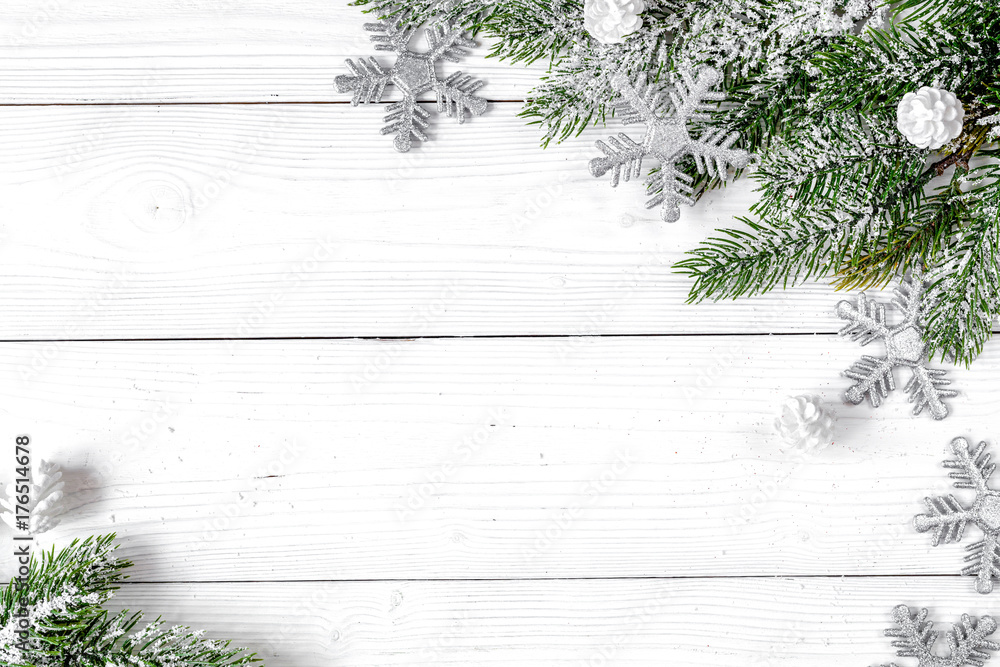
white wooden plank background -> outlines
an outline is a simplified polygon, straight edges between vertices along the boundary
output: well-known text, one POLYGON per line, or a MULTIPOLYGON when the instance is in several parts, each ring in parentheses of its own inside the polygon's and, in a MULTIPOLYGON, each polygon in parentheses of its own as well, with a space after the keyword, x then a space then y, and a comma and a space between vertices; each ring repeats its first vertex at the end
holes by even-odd
MULTIPOLYGON (((0 101, 12 104, 47 104, 185 102, 205 103, 343 102, 332 83, 335 76, 344 72, 344 60, 374 54, 362 23, 373 20, 345 3, 322 0, 204 0, 13 0, 5 4, 4 20, 0 28, 0 101)), ((474 54, 453 66, 489 82, 481 93, 492 100, 523 99, 545 68, 541 65, 511 67, 485 58, 490 44, 485 41, 474 54)))
POLYGON ((941 622, 1000 609, 959 576, 962 546, 935 547, 908 526, 923 497, 949 488, 940 462, 952 437, 997 439, 999 354, 992 348, 970 369, 952 370, 960 394, 946 423, 910 417, 902 393, 879 410, 840 405, 844 370, 861 352, 836 336, 835 291, 823 284, 738 302, 684 306, 689 282, 670 268, 686 251, 753 203, 749 182, 710 195, 671 226, 642 209, 640 185, 594 182, 585 169, 601 129, 542 152, 537 131, 515 117, 540 68, 509 67, 475 54, 459 67, 487 79, 490 113, 463 126, 435 118, 432 143, 400 156, 379 133, 381 108, 350 108, 332 86, 345 58, 370 54, 357 8, 320 0, 183 1, 11 0, 0 23, 0 369, 0 438, 31 432, 39 454, 66 465, 73 509, 48 541, 114 530, 136 567, 118 602, 249 644, 271 665, 546 664, 836 665, 887 662, 892 652, 881 632, 895 603, 931 606, 941 622), (784 395, 818 392, 839 413, 835 446, 807 461, 790 456, 771 432, 772 415, 784 395))
POLYGON ((614 190, 587 173, 592 135, 543 151, 537 147, 537 131, 516 118, 517 104, 504 104, 464 127, 441 122, 439 138, 424 151, 399 156, 378 132, 382 109, 330 106, 0 107, 0 142, 6 150, 0 212, 5 220, 31 219, 34 225, 9 225, 0 256, 3 262, 0 337, 10 339, 134 337, 361 336, 836 331, 835 296, 829 285, 801 288, 793 306, 781 296, 685 307, 690 282, 671 267, 713 229, 745 213, 754 190, 749 181, 711 195, 680 224, 667 225, 642 207, 642 186, 632 182, 614 190))
POLYGON ((215 627, 215 637, 237 637, 245 643, 261 643, 266 664, 391 665, 436 664, 639 665, 649 667, 671 664, 719 667, 880 664, 895 656, 882 632, 889 612, 903 594, 934 602, 935 617, 945 627, 960 620, 961 613, 986 614, 996 609, 983 596, 957 585, 952 577, 888 577, 884 578, 823 578, 622 580, 474 582, 395 582, 294 584, 179 584, 127 586, 117 602, 131 608, 157 599, 168 618, 215 627))
POLYGON ((961 569, 962 547, 930 547, 929 538, 908 528, 924 497, 947 489, 947 474, 940 464, 954 435, 986 438, 998 425, 998 398, 989 390, 1000 361, 992 352, 954 377, 961 389, 950 424, 912 418, 901 394, 880 409, 841 407, 836 448, 814 461, 802 461, 781 450, 771 433, 771 414, 783 391, 819 390, 832 403, 846 384, 837 374, 857 356, 853 345, 832 337, 687 337, 471 339, 400 341, 285 341, 5 344, 0 349, 6 418, 29 419, 40 442, 63 443, 54 453, 79 475, 74 514, 56 535, 88 534, 108 526, 119 531, 141 581, 227 581, 434 578, 720 576, 725 575, 947 574, 961 569), (305 557, 274 559, 275 542, 305 557))

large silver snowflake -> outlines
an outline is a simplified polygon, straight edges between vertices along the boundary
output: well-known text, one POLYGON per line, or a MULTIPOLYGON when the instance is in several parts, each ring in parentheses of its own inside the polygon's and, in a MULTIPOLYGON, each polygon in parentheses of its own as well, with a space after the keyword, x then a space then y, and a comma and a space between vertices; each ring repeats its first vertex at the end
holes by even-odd
POLYGON ((838 316, 849 322, 839 333, 865 345, 879 338, 885 343, 886 354, 882 357, 864 356, 843 374, 857 382, 845 392, 845 399, 854 404, 860 404, 867 394, 872 406, 877 408, 895 387, 893 369, 898 366, 910 367, 912 376, 903 389, 909 393, 909 401, 915 404, 913 414, 917 415, 926 408, 934 419, 944 419, 949 412, 942 399, 958 395, 956 391, 943 388, 951 382, 945 377, 946 371, 928 368, 928 347, 923 339, 923 331, 920 321, 921 304, 926 288, 921 273, 915 272, 907 276, 894 291, 896 296, 891 302, 903 313, 903 322, 889 327, 885 322, 885 306, 868 300, 864 292, 860 294, 856 305, 848 301, 839 302, 836 309, 838 316))
POLYGON ((934 531, 932 545, 961 541, 967 524, 974 523, 984 533, 984 539, 968 546, 965 561, 971 563, 962 569, 962 574, 976 577, 976 591, 984 594, 992 592, 994 581, 1000 578, 1000 494, 988 486, 988 480, 995 467, 986 451, 987 445, 984 441, 973 450, 966 439, 959 437, 952 441, 951 446, 956 458, 944 461, 944 467, 957 471, 948 475, 955 480, 954 487, 960 489, 974 489, 977 497, 969 508, 965 507, 952 495, 924 499, 929 512, 914 517, 914 526, 920 532, 934 531))
MULTIPOLYGON (((932 630, 933 623, 927 620, 928 610, 922 609, 914 615, 907 605, 898 605, 892 611, 892 617, 897 627, 884 631, 887 636, 897 638, 892 644, 897 649, 897 656, 917 658, 917 667, 962 667, 968 665, 982 667, 991 656, 990 651, 1000 650, 1000 645, 986 638, 997 629, 997 622, 990 616, 984 616, 979 619, 963 614, 959 624, 954 625, 951 632, 943 633, 932 630), (949 650, 947 656, 940 656, 935 652, 934 647, 941 635, 945 635, 949 650)), ((895 663, 881 665, 881 667, 897 667, 895 663)))
POLYGON ((383 68, 374 58, 345 61, 354 74, 336 76, 336 85, 339 93, 353 91, 352 104, 380 103, 386 86, 390 83, 402 92, 403 100, 388 105, 381 134, 395 134, 394 143, 396 150, 406 153, 411 147, 413 138, 423 141, 429 140, 424 131, 429 114, 416 100, 422 93, 433 90, 436 96, 438 112, 457 117, 458 123, 464 123, 467 112, 475 116, 483 114, 487 107, 487 100, 474 94, 484 83, 458 71, 442 80, 437 77, 436 63, 441 60, 456 62, 476 43, 464 36, 462 27, 449 24, 435 24, 425 30, 428 51, 421 53, 410 50, 408 46, 416 27, 408 26, 408 13, 394 19, 365 24, 364 29, 369 31, 376 50, 394 52, 398 58, 390 69, 383 68))
POLYGON ((642 160, 650 155, 660 162, 660 169, 650 174, 645 180, 650 198, 646 204, 646 209, 661 205, 661 216, 664 221, 675 222, 680 218, 679 204, 693 205, 692 178, 677 169, 678 162, 687 155, 693 156, 698 171, 726 180, 728 167, 744 168, 750 163, 748 152, 730 148, 738 138, 737 133, 726 134, 724 130, 709 128, 697 141, 689 135, 688 122, 706 119, 712 106, 705 101, 722 101, 726 95, 711 89, 722 80, 718 70, 706 66, 700 68, 695 76, 683 71, 672 87, 648 84, 643 74, 634 84, 622 73, 612 79, 612 87, 622 98, 613 105, 623 124, 645 122, 646 132, 641 145, 623 133, 596 144, 606 157, 591 159, 590 170, 593 176, 599 177, 611 170, 613 187, 617 187, 621 176, 627 181, 640 178, 642 160))

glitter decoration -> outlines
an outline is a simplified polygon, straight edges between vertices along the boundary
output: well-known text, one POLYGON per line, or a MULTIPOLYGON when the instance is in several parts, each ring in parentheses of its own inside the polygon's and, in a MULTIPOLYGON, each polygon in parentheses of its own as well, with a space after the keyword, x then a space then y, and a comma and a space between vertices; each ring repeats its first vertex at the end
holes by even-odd
POLYGON ((7 486, 5 498, 0 498, 0 506, 3 510, 1 519, 18 534, 37 535, 52 529, 60 523, 59 515, 65 511, 64 502, 64 484, 60 467, 56 464, 40 460, 35 470, 31 471, 29 490, 27 494, 16 493, 17 488, 13 482, 7 486), (28 509, 28 519, 19 518, 17 514, 24 515, 17 511, 18 506, 28 509), (17 496, 28 495, 28 503, 17 503, 17 496))
POLYGON ((408 45, 416 28, 408 25, 408 12, 397 18, 364 24, 377 51, 393 51, 398 58, 390 69, 383 68, 374 58, 345 61, 353 74, 336 76, 336 85, 339 93, 353 92, 352 105, 380 103, 386 86, 391 83, 403 94, 403 100, 388 105, 381 134, 395 134, 394 145, 398 152, 410 151, 413 137, 423 142, 429 139, 423 130, 428 126, 429 112, 418 104, 417 97, 425 92, 433 90, 437 101, 437 111, 464 123, 467 113, 476 116, 483 114, 487 107, 487 100, 474 94, 484 83, 458 71, 442 80, 437 77, 436 63, 441 60, 456 62, 476 44, 464 35, 461 27, 449 24, 434 24, 425 30, 428 51, 421 53, 410 50, 408 45))
POLYGON ((809 452, 823 449, 832 443, 833 417, 823 408, 819 396, 803 395, 787 399, 774 423, 775 429, 786 443, 799 450, 809 452))
POLYGON ((960 541, 968 524, 973 523, 984 533, 984 539, 968 546, 965 560, 971 564, 963 568, 962 574, 976 577, 976 589, 979 593, 986 594, 992 591, 995 579, 1000 578, 1000 494, 988 486, 989 478, 997 465, 990 462, 990 454, 986 453, 987 443, 982 442, 973 449, 967 439, 959 437, 952 441, 951 448, 956 458, 944 461, 943 467, 957 471, 948 475, 955 480, 953 486, 958 489, 970 489, 975 491, 976 497, 971 506, 966 508, 952 495, 924 499, 929 513, 918 515, 914 518, 914 526, 918 532, 933 531, 932 546, 960 541))
POLYGON ((664 221, 675 222, 680 218, 679 204, 693 205, 693 178, 677 169, 678 162, 687 155, 693 156, 699 173, 707 173, 726 181, 728 167, 744 168, 750 163, 750 155, 745 151, 730 148, 739 137, 736 133, 726 134, 724 130, 710 128, 697 140, 692 139, 688 130, 688 122, 707 119, 712 106, 705 101, 719 102, 725 98, 725 94, 711 89, 721 81, 721 74, 715 69, 705 66, 698 69, 695 76, 684 70, 671 88, 647 83, 643 74, 634 84, 622 73, 612 79, 612 87, 622 98, 613 105, 625 125, 641 122, 646 124, 646 132, 641 144, 622 133, 596 145, 606 157, 591 159, 590 170, 593 177, 600 177, 610 171, 612 175, 612 186, 616 188, 621 177, 626 181, 639 178, 643 159, 648 156, 656 157, 660 164, 660 169, 646 177, 647 192, 650 196, 645 208, 661 205, 661 216, 664 221))
POLYGON ((910 143, 925 149, 937 150, 962 134, 965 112, 962 102, 950 91, 924 86, 917 91, 905 94, 897 107, 897 128, 910 143))
MULTIPOLYGON (((997 629, 997 622, 990 616, 975 618, 963 613, 960 624, 953 625, 951 632, 944 633, 933 630, 933 622, 928 620, 928 609, 921 609, 915 615, 907 605, 899 605, 893 608, 891 615, 896 627, 885 630, 885 636, 896 638, 891 645, 897 649, 897 656, 917 659, 916 667, 962 667, 967 665, 982 667, 991 656, 990 651, 1000 650, 1000 645, 986 638, 997 629), (934 646, 944 634, 949 650, 947 656, 940 656, 934 646)), ((895 663, 881 667, 896 667, 895 663)))
POLYGON ((915 404, 913 414, 918 415, 926 408, 933 418, 939 420, 948 416, 948 409, 942 399, 958 395, 956 391, 943 388, 951 382, 945 377, 946 371, 927 368, 928 348, 924 340, 920 318, 921 304, 926 288, 921 272, 915 271, 906 277, 894 291, 896 296, 891 302, 903 313, 904 319, 899 325, 891 326, 886 325, 884 305, 868 300, 864 293, 860 294, 856 305, 848 301, 840 301, 835 308, 839 317, 850 322, 839 332, 864 346, 876 339, 882 339, 887 353, 884 357, 864 356, 842 375, 857 381, 845 393, 846 400, 854 404, 860 404, 867 395, 872 406, 877 408, 895 387, 893 369, 898 366, 911 368, 912 375, 904 390, 909 393, 909 401, 915 404))

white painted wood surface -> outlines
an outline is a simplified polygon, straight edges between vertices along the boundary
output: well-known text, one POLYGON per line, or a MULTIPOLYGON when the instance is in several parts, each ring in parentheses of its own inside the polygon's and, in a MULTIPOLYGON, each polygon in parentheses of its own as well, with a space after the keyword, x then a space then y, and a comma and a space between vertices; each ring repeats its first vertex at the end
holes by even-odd
POLYGON ((4 220, 33 220, 31 225, 9 225, 2 247, 0 339, 465 335, 834 332, 839 328, 831 306, 838 298, 829 286, 803 287, 792 304, 781 295, 686 307, 690 282, 671 267, 712 230, 745 213, 754 191, 749 181, 710 195, 679 224, 667 225, 643 208, 642 186, 632 182, 615 189, 590 177, 585 161, 593 156, 592 135, 543 151, 537 147, 538 132, 515 117, 519 104, 497 104, 490 114, 462 126, 442 121, 427 149, 400 156, 379 133, 382 110, 345 105, 72 107, 0 107, 0 142, 5 148, 0 205, 4 220))
POLYGON ((259 644, 267 664, 397 666, 420 664, 469 665, 636 665, 654 667, 669 664, 719 667, 884 664, 895 656, 883 631, 888 610, 904 596, 934 601, 935 618, 944 629, 965 613, 986 614, 996 609, 984 597, 946 577, 832 578, 523 581, 205 584, 148 584, 125 587, 118 604, 134 607, 156 599, 168 620, 181 620, 215 628, 214 635, 259 644))
POLYGON ((999 354, 992 348, 971 368, 951 371, 960 394, 944 424, 910 416, 901 391, 879 410, 840 405, 840 374, 862 351, 836 336, 835 292, 825 284, 738 302, 684 306, 689 282, 670 267, 713 229, 746 212, 754 197, 748 182, 708 196, 676 225, 664 225, 643 209, 639 185, 596 182, 585 171, 598 130, 542 152, 536 132, 515 116, 539 69, 512 68, 476 55, 459 67, 487 79, 491 111, 464 126, 435 118, 432 143, 400 156, 380 134, 381 108, 350 108, 332 88, 344 58, 370 54, 358 9, 323 0, 182 1, 11 0, 0 26, 0 436, 29 432, 39 454, 66 465, 73 509, 49 541, 114 530, 135 567, 118 603, 239 640, 275 666, 457 664, 524 665, 862 665, 890 661, 892 648, 881 634, 894 604, 930 605, 941 622, 1000 609, 959 576, 962 546, 937 547, 908 526, 925 496, 948 488, 941 461, 953 436, 995 440, 1000 432, 999 354), (819 392, 839 413, 835 446, 807 461, 790 456, 771 432, 772 415, 784 395, 819 392))

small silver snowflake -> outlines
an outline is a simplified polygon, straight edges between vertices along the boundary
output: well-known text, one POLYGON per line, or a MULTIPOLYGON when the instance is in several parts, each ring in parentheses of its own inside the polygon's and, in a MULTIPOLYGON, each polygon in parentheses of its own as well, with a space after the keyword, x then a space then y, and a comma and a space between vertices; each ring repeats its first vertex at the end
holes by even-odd
POLYGON ((410 50, 408 46, 416 27, 408 26, 408 13, 395 19, 364 24, 364 29, 369 31, 376 50, 394 52, 397 57, 392 67, 386 70, 374 58, 345 61, 353 74, 336 76, 336 85, 339 93, 353 91, 352 104, 380 103, 386 86, 390 83, 402 92, 403 100, 388 105, 381 134, 395 134, 394 145, 397 151, 406 152, 410 150, 413 138, 423 141, 429 140, 424 131, 429 113, 417 103, 418 95, 433 90, 436 96, 437 112, 456 117, 459 123, 464 123, 467 112, 475 116, 483 114, 487 107, 487 100, 474 94, 484 83, 458 71, 442 80, 437 77, 436 63, 441 60, 456 62, 476 44, 464 35, 461 27, 449 24, 435 24, 425 30, 428 51, 421 53, 410 50))
POLYGON ((913 415, 920 414, 926 407, 934 419, 944 419, 949 412, 942 399, 957 396, 957 391, 943 388, 951 383, 945 376, 946 371, 928 368, 928 345, 924 342, 920 316, 926 286, 919 270, 906 277, 894 291, 896 296, 891 302, 904 314, 903 322, 889 327, 885 322, 885 306, 868 300, 864 292, 860 294, 856 305, 848 301, 840 301, 835 308, 839 317, 850 322, 839 332, 864 346, 876 339, 881 339, 885 343, 886 354, 883 358, 865 355, 843 374, 857 382, 845 392, 845 399, 854 404, 860 404, 867 394, 872 406, 877 408, 895 387, 893 369, 898 366, 910 367, 912 375, 903 390, 910 394, 909 401, 915 404, 913 415))
POLYGON ((924 499, 930 513, 918 515, 914 518, 914 526, 918 532, 934 531, 932 545, 936 546, 942 543, 960 542, 967 524, 974 523, 984 534, 984 539, 968 546, 965 561, 971 563, 962 569, 962 574, 976 577, 976 589, 979 593, 986 594, 992 591, 994 583, 1000 576, 1000 494, 988 486, 989 478, 995 467, 986 451, 987 445, 984 441, 973 450, 968 441, 962 437, 952 440, 951 447, 956 458, 944 461, 944 467, 958 471, 948 475, 955 480, 954 488, 975 490, 977 496, 969 509, 965 507, 952 495, 924 499))
POLYGON ((738 138, 737 133, 726 134, 724 130, 710 128, 696 141, 688 132, 688 122, 707 119, 712 106, 707 101, 722 101, 726 95, 711 89, 721 81, 721 75, 715 68, 700 67, 695 76, 685 70, 672 88, 647 83, 643 74, 634 84, 622 73, 612 78, 612 87, 622 98, 614 104, 616 114, 621 114, 622 124, 645 123, 646 132, 641 145, 622 132, 610 138, 608 144, 602 141, 595 143, 606 157, 590 160, 590 171, 595 178, 612 171, 612 186, 617 187, 621 176, 627 181, 640 178, 642 160, 648 156, 656 157, 661 168, 644 179, 650 197, 645 206, 650 209, 660 204, 663 221, 674 222, 680 218, 679 204, 693 205, 692 178, 677 169, 678 162, 687 155, 693 156, 698 171, 726 180, 728 167, 744 168, 750 163, 748 152, 730 148, 738 138))
MULTIPOLYGON (((892 646, 897 648, 897 656, 917 658, 917 667, 962 667, 966 665, 982 667, 991 656, 990 651, 1000 650, 1000 645, 986 638, 997 629, 997 622, 990 616, 984 616, 978 619, 965 614, 961 616, 961 623, 954 625, 951 633, 934 632, 932 622, 927 620, 928 610, 922 609, 914 615, 907 605, 898 605, 892 611, 892 617, 897 627, 886 630, 885 635, 899 639, 892 642, 892 646), (947 656, 940 656, 934 651, 934 646, 943 634, 950 649, 947 656)), ((897 667, 895 663, 881 665, 881 667, 897 667)))

